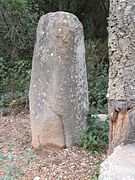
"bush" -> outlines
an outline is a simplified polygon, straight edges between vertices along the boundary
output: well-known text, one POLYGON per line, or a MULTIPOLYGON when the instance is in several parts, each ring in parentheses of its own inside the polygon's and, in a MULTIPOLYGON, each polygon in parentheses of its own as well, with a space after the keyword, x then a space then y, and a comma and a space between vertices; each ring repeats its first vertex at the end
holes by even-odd
POLYGON ((1 76, 0 81, 1 86, 0 87, 0 108, 3 107, 28 106, 28 93, 30 77, 31 67, 31 62, 33 49, 35 38, 36 27, 38 18, 37 13, 32 11, 32 7, 29 4, 27 0, 1 0, 0 9, 1 14, 0 19, 0 27, 1 25, 0 34, 0 72, 1 76))
POLYGON ((92 41, 90 40, 85 42, 86 46, 86 57, 87 69, 87 73, 89 92, 90 110, 90 112, 95 114, 98 113, 107 113, 107 98, 106 98, 108 83, 108 56, 107 51, 108 53, 107 46, 107 42, 105 39, 104 41, 102 40, 92 41))
POLYGON ((98 120, 100 119, 91 116, 90 112, 88 115, 87 122, 87 127, 84 132, 79 142, 79 145, 85 149, 92 151, 98 151, 107 149, 108 143, 108 122, 106 121, 102 122, 98 120))
MULTIPOLYGON (((87 35, 87 38, 90 37, 94 39, 99 36, 98 34, 102 34, 100 29, 105 29, 103 24, 103 27, 101 22, 106 25, 106 12, 102 17, 102 21, 101 20, 101 16, 98 14, 92 14, 95 18, 91 18, 90 23, 85 22, 88 18, 85 17, 84 13, 78 12, 78 8, 81 10, 82 4, 84 4, 87 11, 94 12, 99 9, 98 6, 101 6, 102 13, 103 11, 102 6, 94 1, 91 3, 83 1, 78 3, 76 0, 72 1, 64 2, 59 3, 59 1, 43 1, 39 2, 35 0, 34 1, 22 0, 1 0, 0 9, 1 13, 0 20, 0 24, 1 28, 0 33, 0 72, 1 76, 0 83, 1 84, 0 89, 1 98, 0 103, 0 107, 4 106, 8 107, 10 105, 17 104, 22 101, 17 100, 20 99, 24 99, 23 104, 24 105, 28 106, 28 92, 30 76, 31 63, 33 48, 35 40, 35 35, 37 23, 40 15, 44 13, 57 10, 61 7, 68 11, 76 14, 83 23, 85 32, 86 35, 89 31, 91 35, 87 35), (92 23, 92 19, 96 19, 98 20, 97 26, 95 27, 95 22, 92 23), (91 28, 91 32, 85 27, 89 27, 93 27, 93 31, 91 28), (98 33, 94 33, 97 28, 96 27, 102 27, 97 29, 98 33), (98 26, 99 23, 102 26, 98 26), (46 5, 45 7, 44 2, 46 5)), ((90 111, 94 113, 105 113, 107 110, 107 101, 106 97, 108 77, 107 45, 107 41, 99 40, 92 41, 87 39, 86 43, 86 55, 89 89, 90 111)), ((107 0, 103 4, 104 4, 107 10, 107 0)), ((89 17, 93 17, 87 13, 86 13, 89 17)), ((82 9, 84 12, 84 7, 82 9)))
POLYGON ((98 117, 96 118, 90 115, 92 114, 107 113, 107 98, 106 98, 108 83, 108 70, 109 64, 108 66, 107 42, 106 40, 102 40, 92 41, 90 40, 85 42, 86 48, 86 55, 87 71, 88 83, 89 91, 90 111, 87 118, 87 126, 79 142, 79 145, 85 149, 92 151, 98 151, 107 149, 108 141, 108 129, 109 129, 107 121, 103 122, 99 121, 98 117))
POLYGON ((28 1, 26 0, 1 0, 0 7, 0 28, 1 26, 0 33, 0 56, 4 57, 8 63, 9 64, 10 63, 11 64, 19 59, 28 58, 32 55, 33 48, 33 44, 35 40, 35 35, 37 20, 37 14, 32 12, 31 6, 28 5, 28 1))
POLYGON ((18 106, 23 106, 28 107, 28 93, 29 85, 31 70, 30 66, 31 66, 29 62, 25 60, 18 60, 13 64, 9 66, 3 58, 0 58, 0 72, 2 76, 2 77, 0 80, 1 86, 0 93, 1 97, 0 102, 0 108, 4 107, 8 107, 12 108, 18 106))
MULTIPOLYGON (((103 113, 107 112, 107 101, 106 97, 108 80, 108 71, 107 50, 107 43, 100 40, 96 42, 90 41, 90 40, 85 42, 86 46, 86 55, 87 71, 88 79, 89 93, 90 109, 91 113, 103 113)), ((4 106, 7 107, 10 105, 20 105, 17 103, 22 103, 21 105, 26 106, 24 105, 28 106, 28 94, 30 78, 31 68, 31 62, 26 59, 18 59, 17 58, 15 62, 10 63, 3 58, 1 56, 0 61, 0 69, 1 77, 0 81, 1 87, 0 91, 1 93, 0 107, 4 106), (17 100, 21 98, 23 101, 17 100)))

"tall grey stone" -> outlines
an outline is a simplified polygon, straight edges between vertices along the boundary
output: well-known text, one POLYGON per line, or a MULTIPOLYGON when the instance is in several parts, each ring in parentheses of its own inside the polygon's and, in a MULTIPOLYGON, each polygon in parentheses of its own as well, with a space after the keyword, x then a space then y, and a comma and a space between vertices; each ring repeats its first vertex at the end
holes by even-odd
POLYGON ((29 95, 30 99, 30 114, 32 133, 32 143, 34 147, 45 146, 57 146, 61 148, 68 147, 72 146, 75 142, 77 142, 83 129, 85 128, 86 122, 86 116, 88 109, 88 91, 86 71, 85 56, 84 38, 83 31, 83 27, 77 17, 69 13, 63 12, 48 13, 40 18, 37 29, 37 34, 34 52, 32 66, 32 71, 29 95))

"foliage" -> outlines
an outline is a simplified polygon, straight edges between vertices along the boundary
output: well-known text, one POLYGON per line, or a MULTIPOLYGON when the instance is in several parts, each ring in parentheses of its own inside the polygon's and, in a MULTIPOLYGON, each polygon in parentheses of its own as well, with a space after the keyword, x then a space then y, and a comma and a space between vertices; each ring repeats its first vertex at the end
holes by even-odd
POLYGON ((40 0, 42 1, 34 0, 29 0, 29 4, 30 4, 33 10, 37 12, 38 16, 40 16, 49 12, 60 11, 66 11, 75 14, 80 20, 83 24, 84 25, 85 37, 87 39, 91 38, 92 39, 97 38, 106 37, 107 33, 107 28, 106 30, 107 25, 108 9, 109 1, 107 0, 80 0, 82 1, 74 0, 40 0))
POLYGON ((89 91, 90 111, 95 114, 98 113, 107 113, 107 98, 106 98, 108 82, 108 60, 107 47, 107 43, 106 39, 105 41, 101 40, 95 41, 88 40, 90 41, 86 41, 86 54, 87 72, 88 81, 89 91))
MULTIPOLYGON (((17 162, 15 158, 14 160, 14 151, 16 147, 15 142, 13 141, 11 142, 9 142, 8 147, 9 145, 8 150, 8 151, 6 155, 4 155, 4 154, 0 152, 0 166, 2 167, 2 171, 4 175, 2 175, 0 176, 0 180, 10 180, 19 179, 19 178, 24 176, 25 174, 23 170, 17 162)), ((23 157, 23 159, 19 159, 19 158, 18 156, 19 163, 20 165, 20 162, 24 164, 25 166, 28 165, 30 164, 28 163, 34 163, 36 159, 36 155, 34 153, 32 149, 25 149, 23 157)))
POLYGON ((2 180, 12 180, 18 178, 20 175, 21 177, 25 175, 24 171, 15 163, 14 163, 13 159, 14 161, 13 152, 11 151, 9 151, 7 155, 8 156, 4 156, 1 152, 0 155, 0 165, 2 165, 2 168, 5 175, 1 175, 0 178, 2 180), (5 162, 7 162, 7 160, 9 165, 5 165, 5 162))
POLYGON ((0 5, 0 75, 1 73, 0 82, 1 86, 0 87, 0 107, 15 107, 19 105, 22 106, 28 106, 28 89, 30 77, 31 62, 33 47, 35 39, 35 35, 37 18, 37 14, 32 12, 27 0, 1 0, 0 5))
POLYGON ((24 154, 25 160, 24 158, 24 162, 27 166, 30 162, 34 162, 36 158, 36 154, 35 156, 33 152, 31 149, 26 149, 24 154))
POLYGON ((24 106, 28 106, 28 92, 30 77, 31 72, 30 67, 30 63, 24 60, 19 60, 14 63, 13 62, 13 67, 10 67, 7 63, 3 58, 1 58, 0 67, 2 74, 2 78, 0 79, 1 87, 1 94, 0 107, 11 107, 9 108, 15 107, 19 105, 24 106))
POLYGON ((12 65, 15 59, 16 60, 29 57, 29 54, 32 54, 33 46, 34 40, 35 42, 35 36, 32 36, 35 34, 37 18, 36 20, 36 13, 32 13, 31 11, 31 7, 28 7, 28 3, 27 0, 2 0, 0 4, 0 38, 0 56, 7 60, 8 60, 8 64, 12 65))
POLYGON ((97 170, 98 170, 95 176, 92 177, 92 180, 98 180, 100 178, 98 178, 100 174, 100 163, 99 163, 95 166, 97 166, 97 170))
POLYGON ((81 147, 83 147, 85 149, 92 151, 99 151, 107 148, 108 142, 108 123, 107 121, 101 122, 100 123, 99 119, 94 117, 89 113, 88 115, 87 122, 87 129, 86 127, 85 131, 82 136, 79 143, 81 147))
POLYGON ((35 39, 35 33, 38 20, 42 14, 45 14, 49 12, 60 10, 67 11, 75 14, 80 19, 83 24, 84 28, 86 43, 86 56, 88 77, 89 89, 90 105, 91 103, 90 111, 93 113, 101 112, 105 113, 107 110, 107 101, 106 96, 108 76, 107 45, 107 41, 103 40, 106 36, 106 29, 107 23, 106 18, 108 15, 108 0, 89 0, 91 1, 84 0, 80 1, 74 0, 40 0, 42 1, 34 0, 1 0, 0 5, 0 75, 1 73, 0 82, 0 107, 7 107, 28 106, 28 91, 29 87, 31 63, 32 55, 35 39))
POLYGON ((99 174, 95 175, 93 178, 92 176, 92 180, 98 180, 98 178, 99 174))
MULTIPOLYGON (((90 111, 93 113, 106 113, 107 111, 107 100, 106 96, 107 92, 108 76, 108 70, 107 49, 107 41, 97 40, 99 41, 92 41, 90 40, 85 42, 86 46, 86 53, 87 71, 88 79, 89 91, 90 111)), ((19 59, 12 64, 12 66, 10 66, 4 58, 0 58, 0 72, 2 76, 1 77, 0 81, 1 87, 1 91, 0 89, 1 94, 0 107, 10 107, 10 108, 18 106, 28 106, 28 94, 30 78, 31 70, 31 63, 24 59, 19 59)))
POLYGON ((1 0, 0 5, 0 56, 1 56, 7 59, 8 57, 8 63, 18 59, 31 58, 32 54, 35 37, 36 26, 40 16, 49 12, 56 11, 60 10, 69 12, 75 14, 80 20, 84 26, 85 38, 87 39, 92 38, 90 39, 101 38, 106 37, 107 33, 107 26, 108 6, 108 0, 89 0, 91 1, 84 0, 80 1, 74 0, 40 0, 42 1, 34 0, 1 0))

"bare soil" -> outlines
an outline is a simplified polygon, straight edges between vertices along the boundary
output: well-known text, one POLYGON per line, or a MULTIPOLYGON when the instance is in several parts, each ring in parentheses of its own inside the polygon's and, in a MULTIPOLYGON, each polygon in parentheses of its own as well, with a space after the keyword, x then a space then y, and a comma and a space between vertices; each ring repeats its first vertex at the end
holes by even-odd
POLYGON ((4 117, 5 116, 0 116, 0 179, 2 180, 3 177, 8 177, 9 179, 34 180, 90 180, 94 179, 95 180, 99 170, 99 164, 105 159, 105 154, 101 153, 96 155, 86 151, 79 147, 75 146, 71 148, 65 149, 60 150, 55 148, 44 148, 34 149, 31 144, 31 134, 29 114, 23 112, 15 116, 12 115, 4 117))

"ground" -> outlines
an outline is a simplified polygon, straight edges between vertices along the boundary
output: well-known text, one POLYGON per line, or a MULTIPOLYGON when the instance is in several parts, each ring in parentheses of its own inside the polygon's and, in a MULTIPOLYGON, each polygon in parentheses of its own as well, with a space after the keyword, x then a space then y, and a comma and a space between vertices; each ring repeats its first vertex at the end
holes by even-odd
POLYGON ((7 180, 14 180, 18 179, 25 180, 67 180, 97 180, 96 176, 98 173, 99 168, 99 164, 104 160, 106 154, 96 154, 96 155, 86 151, 81 148, 77 146, 70 148, 61 150, 59 149, 46 148, 41 148, 36 150, 32 148, 31 141, 31 135, 29 114, 23 112, 15 116, 16 115, 12 115, 4 117, 5 116, 0 116, 0 180, 4 180, 4 177, 8 177, 7 180))

